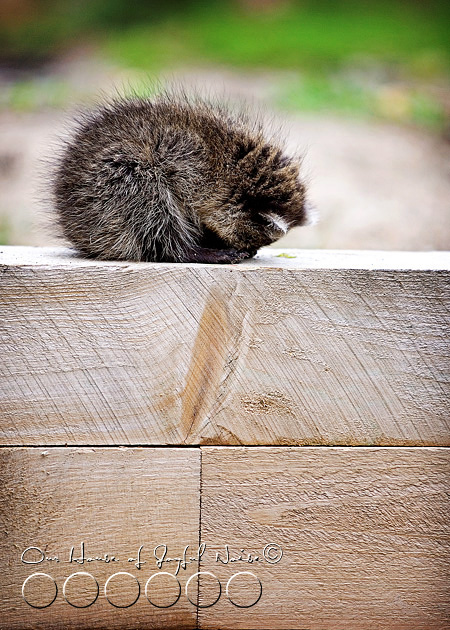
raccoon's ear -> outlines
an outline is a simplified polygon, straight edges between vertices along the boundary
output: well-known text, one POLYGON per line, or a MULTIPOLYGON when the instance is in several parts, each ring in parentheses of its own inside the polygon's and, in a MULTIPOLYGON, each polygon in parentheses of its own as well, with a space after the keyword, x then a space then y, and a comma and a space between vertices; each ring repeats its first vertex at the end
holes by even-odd
POLYGON ((240 143, 236 151, 235 156, 237 162, 239 162, 248 156, 248 154, 252 152, 256 147, 256 143, 252 140, 248 140, 248 141, 240 143))

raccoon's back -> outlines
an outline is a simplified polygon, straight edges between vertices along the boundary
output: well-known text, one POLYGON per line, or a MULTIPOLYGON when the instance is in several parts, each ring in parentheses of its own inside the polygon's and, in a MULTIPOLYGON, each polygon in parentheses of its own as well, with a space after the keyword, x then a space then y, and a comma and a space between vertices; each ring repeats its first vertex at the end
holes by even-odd
POLYGON ((197 120, 191 109, 168 103, 152 103, 148 101, 123 101, 102 108, 82 119, 75 134, 66 147, 54 179, 54 198, 60 226, 65 237, 87 256, 109 259, 146 260, 178 260, 182 254, 181 250, 196 243, 200 233, 198 209, 215 188, 217 183, 217 165, 211 157, 211 150, 207 140, 198 131, 201 120, 197 120))

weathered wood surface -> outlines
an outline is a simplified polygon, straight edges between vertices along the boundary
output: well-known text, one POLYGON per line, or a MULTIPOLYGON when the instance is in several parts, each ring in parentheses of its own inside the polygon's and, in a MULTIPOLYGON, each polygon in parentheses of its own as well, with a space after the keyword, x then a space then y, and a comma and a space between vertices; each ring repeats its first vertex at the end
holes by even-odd
MULTIPOLYGON (((5 447, 0 450, 0 629, 55 628, 180 628, 270 630, 444 630, 450 625, 450 601, 448 595, 450 548, 449 504, 450 466, 449 449, 428 447, 209 447, 195 448, 129 447, 5 447), (169 606, 177 598, 176 579, 160 572, 176 573, 176 561, 157 566, 153 551, 158 544, 167 544, 166 559, 181 556, 187 544, 194 560, 179 570, 180 598, 169 606), (22 553, 29 547, 39 547, 49 559, 35 565, 21 562, 22 553), (151 575, 158 575, 149 587, 150 598, 160 609, 146 599, 145 585, 151 575), (200 541, 206 544, 200 563, 195 558, 200 541), (101 559, 79 563, 83 541, 85 556, 101 559), (105 598, 105 583, 115 574, 106 591, 115 607, 105 598), (45 608, 32 608, 47 605, 55 594, 54 579, 58 588, 54 602, 45 608), (192 576, 188 592, 194 603, 188 601, 184 587, 192 576), (37 572, 51 577, 35 576, 22 587, 26 579, 37 572), (263 559, 247 563, 249 554, 263 559), (200 583, 194 575, 200 569, 200 583), (240 554, 244 560, 231 561, 240 554), (138 558, 145 564, 135 567, 138 558)), ((40 559, 37 549, 22 556, 27 561, 40 559)))
MULTIPOLYGON (((216 605, 199 610, 199 627, 203 629, 370 630, 447 630, 450 626, 450 599, 448 593, 450 573, 449 481, 450 465, 448 448, 280 448, 262 447, 248 448, 202 447, 201 537, 208 547, 200 562, 201 571, 209 571, 219 579, 224 589, 216 605), (231 556, 257 554, 261 560, 251 563, 240 561, 224 564, 216 561, 216 553, 226 559, 226 544, 231 556), (271 564, 263 559, 263 548, 270 543, 279 545, 283 553, 281 561, 271 564), (232 581, 229 594, 235 605, 228 600, 225 590, 228 579, 239 571, 251 571, 262 583, 262 596, 254 606, 249 606, 259 595, 257 580, 247 573, 232 581)), ((201 581, 199 603, 205 605, 215 600, 217 585, 211 576, 201 581)), ((272 547, 268 557, 276 559, 276 548, 272 547)))
POLYGON ((204 444, 290 445, 311 444, 450 445, 450 367, 448 343, 450 316, 450 253, 285 251, 296 258, 279 257, 279 251, 267 250, 257 259, 234 266, 150 264, 87 261, 70 255, 70 251, 0 247, 0 323, 1 345, 0 380, 0 444, 204 444))
MULTIPOLYGON (((176 580, 168 576, 159 576, 151 582, 147 591, 154 606, 146 598, 145 585, 151 575, 159 573, 153 551, 157 544, 167 544, 169 555, 180 555, 186 545, 198 550, 200 456, 199 449, 153 448, 0 448, 0 626, 1 630, 20 629, 130 629, 155 627, 173 629, 197 627, 197 610, 182 593, 178 602, 169 608, 157 608, 170 604, 176 596, 176 580), (30 546, 39 547, 50 559, 38 564, 23 564, 21 554, 30 546), (116 561, 93 560, 82 562, 81 542, 85 542, 85 557, 115 557, 116 561), (25 585, 22 598, 22 584, 35 573, 43 573, 51 577, 33 576, 25 585), (55 591, 54 580, 57 586, 56 599, 46 608, 36 608, 50 603, 55 591), (138 569, 136 564, 141 544, 140 560, 145 563, 138 569), (114 606, 105 597, 105 584, 112 575, 106 592, 114 606), (97 593, 96 580, 99 588, 97 600, 90 605, 97 593), (69 580, 63 589, 65 582, 71 575, 82 572, 69 580), (74 552, 70 563, 71 546, 74 552), (130 605, 138 594, 137 602, 130 605)), ((198 571, 198 562, 191 562, 178 576, 182 589, 190 576, 198 571)), ((42 558, 38 550, 29 550, 24 557, 25 562, 42 558)), ((160 570, 175 573, 175 563, 168 563, 160 570)))

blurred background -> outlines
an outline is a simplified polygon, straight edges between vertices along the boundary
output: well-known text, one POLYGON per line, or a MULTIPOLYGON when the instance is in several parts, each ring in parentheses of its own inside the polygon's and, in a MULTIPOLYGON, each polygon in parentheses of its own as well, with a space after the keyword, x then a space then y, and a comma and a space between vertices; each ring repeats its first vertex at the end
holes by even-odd
POLYGON ((81 107, 90 106, 106 95, 133 90, 149 95, 157 89, 155 82, 179 81, 207 92, 248 99, 283 123, 289 150, 305 153, 304 170, 310 183, 311 198, 321 213, 319 225, 291 231, 277 246, 365 249, 450 249, 450 28, 450 3, 433 0, 210 0, 202 2, 191 0, 0 0, 0 244, 57 245, 49 217, 48 168, 60 138, 70 132, 70 116, 81 107))

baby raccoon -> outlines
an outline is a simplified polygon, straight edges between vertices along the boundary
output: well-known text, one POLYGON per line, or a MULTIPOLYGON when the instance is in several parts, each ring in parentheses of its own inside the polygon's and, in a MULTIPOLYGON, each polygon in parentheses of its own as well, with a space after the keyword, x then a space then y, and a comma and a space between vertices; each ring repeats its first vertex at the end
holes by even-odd
POLYGON ((259 247, 275 242, 292 227, 306 224, 308 215, 304 184, 299 177, 299 165, 264 137, 261 124, 251 122, 245 112, 234 113, 222 106, 167 93, 152 100, 137 98, 118 100, 103 106, 82 118, 56 169, 53 190, 59 222, 65 237, 84 255, 95 258, 146 261, 232 263, 254 256, 259 247))

